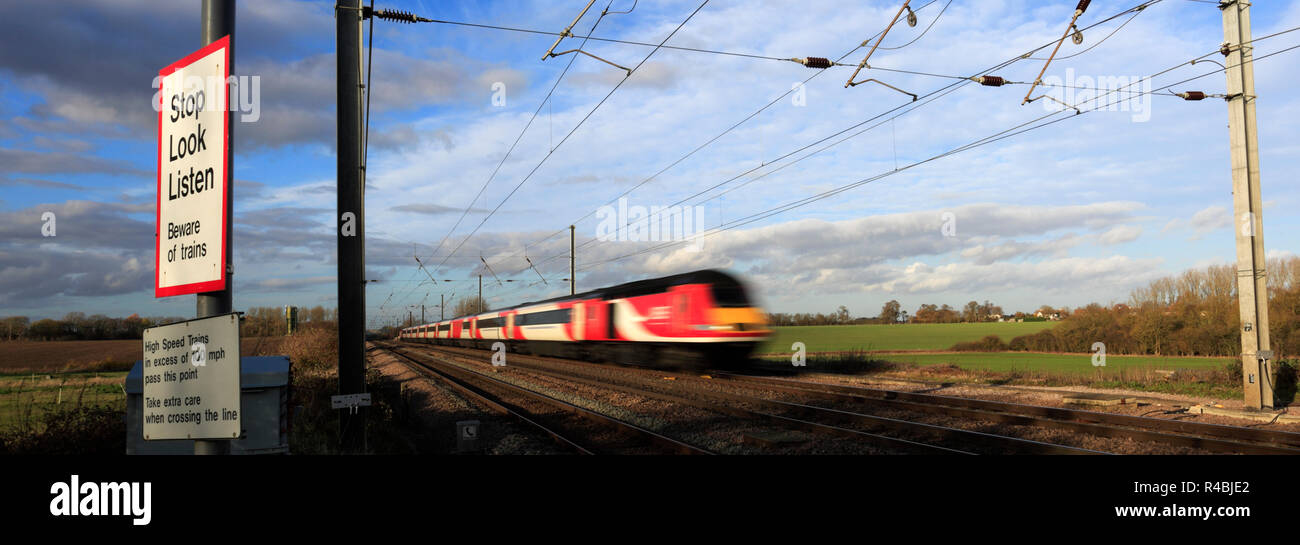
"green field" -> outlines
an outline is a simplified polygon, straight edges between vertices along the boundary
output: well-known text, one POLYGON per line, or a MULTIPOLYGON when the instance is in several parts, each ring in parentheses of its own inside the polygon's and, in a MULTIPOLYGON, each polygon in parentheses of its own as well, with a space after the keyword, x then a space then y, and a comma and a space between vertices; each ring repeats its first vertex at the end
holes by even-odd
POLYGON ((876 356, 881 359, 898 363, 914 363, 920 365, 953 364, 965 369, 977 369, 998 372, 1043 372, 1059 374, 1091 375, 1100 371, 1107 375, 1115 373, 1143 370, 1220 369, 1235 359, 1231 358, 1137 356, 1107 355, 1104 369, 1092 366, 1091 354, 1057 354, 1006 352, 988 353, 970 352, 965 353, 931 354, 893 354, 876 356))
POLYGON ((56 409, 73 406, 77 404, 125 407, 125 394, 122 388, 126 373, 69 373, 52 375, 32 374, 10 374, 0 375, 0 432, 26 421, 38 420, 41 415, 56 409))
POLYGON ((792 343, 803 342, 808 353, 866 351, 871 352, 874 359, 925 366, 952 364, 964 369, 1007 373, 1012 372, 1045 373, 1056 375, 1099 375, 1108 376, 1141 374, 1153 371, 1186 369, 1201 370, 1223 369, 1234 358, 1218 358, 1108 355, 1105 367, 1093 367, 1091 354, 1062 354, 1011 352, 947 352, 954 344, 978 340, 989 335, 998 335, 1005 343, 1020 335, 1036 333, 1054 326, 1054 322, 1005 322, 1001 323, 869 325, 853 326, 803 326, 775 328, 775 334, 757 351, 772 358, 789 357, 792 343), (929 351, 946 353, 923 353, 929 351))
POLYGON ((807 352, 824 352, 862 350, 875 351, 926 350, 945 351, 958 342, 976 341, 988 335, 998 335, 1005 343, 1018 336, 1035 333, 1053 327, 1054 322, 993 322, 987 323, 873 325, 839 326, 796 326, 775 328, 775 334, 759 349, 758 353, 790 353, 793 342, 803 342, 807 352))

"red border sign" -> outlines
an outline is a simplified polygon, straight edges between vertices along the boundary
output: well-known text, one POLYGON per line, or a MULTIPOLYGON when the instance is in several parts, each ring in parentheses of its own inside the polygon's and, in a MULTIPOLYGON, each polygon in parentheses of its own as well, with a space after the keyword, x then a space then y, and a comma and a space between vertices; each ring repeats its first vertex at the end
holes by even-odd
MULTIPOLYGON (((225 290, 227 286, 229 258, 226 254, 227 240, 230 230, 230 219, 227 215, 229 190, 231 175, 229 171, 229 88, 228 84, 221 102, 222 120, 222 158, 227 162, 223 166, 223 189, 221 215, 222 222, 220 279, 181 285, 161 287, 159 282, 161 246, 160 236, 162 180, 161 150, 162 146, 162 125, 164 116, 162 83, 160 78, 158 97, 158 134, 155 156, 157 167, 157 184, 155 234, 155 298, 225 290)), ((224 52, 223 76, 228 82, 230 61, 229 36, 225 36, 160 70, 159 75, 161 79, 219 50, 224 52)))

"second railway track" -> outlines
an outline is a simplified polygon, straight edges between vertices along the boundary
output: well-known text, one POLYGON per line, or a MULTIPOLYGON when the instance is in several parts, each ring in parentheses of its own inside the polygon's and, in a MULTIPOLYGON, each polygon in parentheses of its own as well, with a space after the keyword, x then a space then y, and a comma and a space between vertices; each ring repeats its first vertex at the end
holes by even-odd
MULTIPOLYGON (((843 442, 851 442, 869 447, 868 452, 890 452, 968 454, 1015 453, 1055 454, 1095 454, 1099 452, 1090 449, 1023 438, 992 432, 864 413, 859 411, 813 405, 793 400, 774 399, 735 387, 727 381, 711 381, 684 376, 668 381, 660 380, 661 371, 628 369, 605 366, 596 366, 568 360, 511 354, 507 370, 646 399, 652 399, 725 415, 738 422, 757 422, 767 428, 794 430, 843 442)), ((415 346, 410 348, 428 354, 486 368, 486 352, 444 347, 415 346)))
MULTIPOLYGON (((1187 453, 1300 454, 1300 434, 1089 411, 895 391, 794 379, 716 372, 704 376, 631 366, 595 365, 579 361, 511 353, 509 367, 551 378, 694 407, 760 421, 778 427, 852 439, 890 451, 968 453, 1064 453, 1131 452, 1133 447, 1120 448, 1092 447, 1091 443, 1133 442, 1168 447, 1154 452, 1187 453), (922 415, 1022 429, 1040 428, 1059 435, 1090 436, 1098 441, 1035 440, 1000 431, 997 427, 926 423, 907 415, 922 415), (653 379, 671 373, 671 382, 653 379)), ((422 345, 404 346, 483 366, 487 352, 470 349, 422 345)))

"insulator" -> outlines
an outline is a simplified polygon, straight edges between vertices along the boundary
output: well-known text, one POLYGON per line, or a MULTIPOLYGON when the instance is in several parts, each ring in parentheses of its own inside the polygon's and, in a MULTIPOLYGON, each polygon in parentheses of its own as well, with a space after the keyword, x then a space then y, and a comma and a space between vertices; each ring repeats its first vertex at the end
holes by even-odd
POLYGON ((980 76, 971 79, 984 86, 999 87, 1007 84, 1004 78, 996 76, 980 76))
POLYGON ((389 9, 375 11, 375 16, 381 19, 397 22, 406 23, 415 23, 419 21, 416 15, 401 10, 389 9))
POLYGON ((1091 0, 1080 0, 1080 1, 1076 9, 1076 11, 1080 14, 1084 13, 1089 6, 1091 0))
POLYGON ((1204 92, 1194 91, 1188 91, 1190 92, 1179 93, 1177 96, 1181 97, 1188 101, 1198 101, 1206 99, 1206 95, 1204 92))
POLYGON ((798 59, 798 62, 809 68, 813 68, 824 69, 829 68, 834 65, 828 58, 814 57, 808 57, 804 59, 798 59))

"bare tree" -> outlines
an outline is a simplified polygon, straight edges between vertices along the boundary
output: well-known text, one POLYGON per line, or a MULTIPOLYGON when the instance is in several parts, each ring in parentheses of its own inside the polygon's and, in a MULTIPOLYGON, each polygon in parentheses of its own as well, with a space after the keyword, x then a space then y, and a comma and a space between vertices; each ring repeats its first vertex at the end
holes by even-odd
POLYGON ((896 300, 890 300, 883 305, 879 318, 882 323, 890 324, 897 323, 899 320, 902 312, 900 303, 896 300))
POLYGON ((453 308, 453 316, 457 317, 477 314, 491 310, 484 300, 476 296, 469 296, 461 298, 457 301, 453 308))

